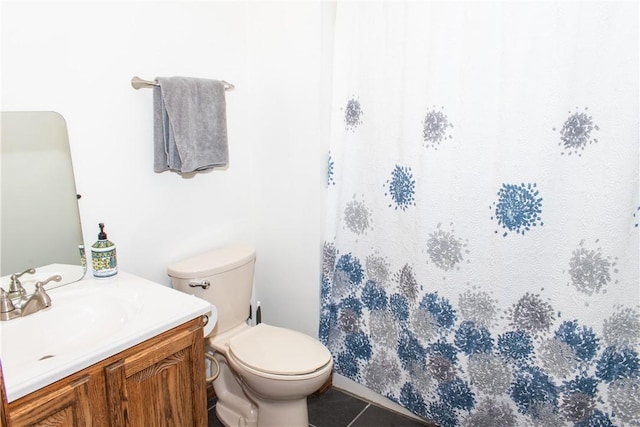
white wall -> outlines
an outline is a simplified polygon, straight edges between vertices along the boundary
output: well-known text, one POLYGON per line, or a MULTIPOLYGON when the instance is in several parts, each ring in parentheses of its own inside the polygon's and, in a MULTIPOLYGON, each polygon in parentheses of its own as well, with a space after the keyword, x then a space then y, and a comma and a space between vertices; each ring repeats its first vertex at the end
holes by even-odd
POLYGON ((238 240, 257 245, 256 296, 262 303, 263 321, 317 335, 318 315, 321 197, 325 176, 326 138, 321 121, 324 92, 320 87, 322 72, 320 43, 322 14, 320 3, 192 2, 48 2, 2 1, 1 110, 56 110, 66 117, 74 163, 85 243, 89 245, 96 239, 98 222, 105 222, 109 238, 117 244, 119 268, 169 286, 165 267, 172 262, 238 240), (230 167, 186 179, 172 173, 154 174, 152 160, 152 92, 148 89, 134 91, 129 82, 134 74, 146 79, 175 75, 224 79, 236 85, 236 90, 226 94, 230 151, 230 167))

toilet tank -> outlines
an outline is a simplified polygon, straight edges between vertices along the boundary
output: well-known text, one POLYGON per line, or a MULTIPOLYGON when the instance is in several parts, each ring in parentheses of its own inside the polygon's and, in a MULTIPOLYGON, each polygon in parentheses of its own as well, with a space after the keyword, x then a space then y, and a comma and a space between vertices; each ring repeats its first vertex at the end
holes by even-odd
POLYGON ((247 245, 234 245, 201 254, 170 265, 167 269, 174 288, 206 300, 216 306, 218 313, 217 323, 210 335, 222 333, 246 321, 249 316, 250 305, 253 283, 255 259, 255 248, 247 245), (197 286, 204 281, 211 283, 207 289, 197 286))

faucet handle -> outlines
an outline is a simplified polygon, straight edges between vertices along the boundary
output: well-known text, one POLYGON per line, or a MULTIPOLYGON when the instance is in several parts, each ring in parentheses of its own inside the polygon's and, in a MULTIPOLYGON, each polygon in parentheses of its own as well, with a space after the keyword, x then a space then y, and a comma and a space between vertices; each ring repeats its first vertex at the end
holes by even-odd
POLYGON ((35 274, 36 271, 35 268, 31 268, 19 273, 15 273, 10 276, 11 283, 10 284, 8 294, 9 298, 22 297, 26 296, 26 291, 23 287, 19 279, 19 278, 25 274, 35 274))
POLYGON ((62 280, 62 276, 57 274, 48 278, 43 281, 37 281, 35 285, 36 289, 42 289, 44 285, 52 281, 59 282, 62 280))
POLYGON ((59 282, 63 279, 61 275, 54 275, 42 281, 36 282, 34 295, 38 300, 40 309, 48 307, 51 305, 51 299, 44 289, 44 285, 52 281, 59 282))

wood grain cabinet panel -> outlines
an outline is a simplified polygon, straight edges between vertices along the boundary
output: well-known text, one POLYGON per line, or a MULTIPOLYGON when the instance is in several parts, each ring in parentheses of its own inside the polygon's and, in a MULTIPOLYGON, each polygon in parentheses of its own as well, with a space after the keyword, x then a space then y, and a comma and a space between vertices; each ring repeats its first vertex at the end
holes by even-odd
POLYGON ((146 427, 150 426, 207 427, 206 387, 205 379, 203 323, 200 317, 166 332, 59 381, 10 403, 6 415, 8 427, 55 427, 119 427, 146 427))
POLYGON ((204 379, 204 342, 201 327, 196 330, 185 330, 158 344, 141 350, 106 367, 105 372, 109 416, 113 427, 128 426, 207 426, 206 391, 204 379))
POLYGON ((51 427, 58 426, 81 427, 92 426, 89 396, 90 376, 85 376, 66 384, 59 384, 43 393, 34 394, 31 398, 9 412, 9 425, 17 427, 26 426, 51 427))
POLYGON ((8 412, 8 406, 3 374, 2 365, 0 360, 0 427, 6 427, 8 424, 7 418, 8 412))

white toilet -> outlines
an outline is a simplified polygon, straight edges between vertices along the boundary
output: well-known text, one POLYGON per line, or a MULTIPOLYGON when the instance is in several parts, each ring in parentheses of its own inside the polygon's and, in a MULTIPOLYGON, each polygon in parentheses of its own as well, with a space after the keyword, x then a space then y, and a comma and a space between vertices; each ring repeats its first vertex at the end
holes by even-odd
POLYGON ((247 324, 253 281, 255 258, 255 249, 244 244, 211 251, 167 267, 174 288, 197 296, 211 302, 218 310, 217 324, 207 338, 209 344, 216 352, 215 357, 220 367, 219 374, 213 383, 217 399, 216 412, 219 419, 227 426, 308 426, 307 396, 319 389, 329 378, 333 365, 332 357, 328 349, 315 339, 300 332, 267 325, 262 323, 252 327, 247 324))

